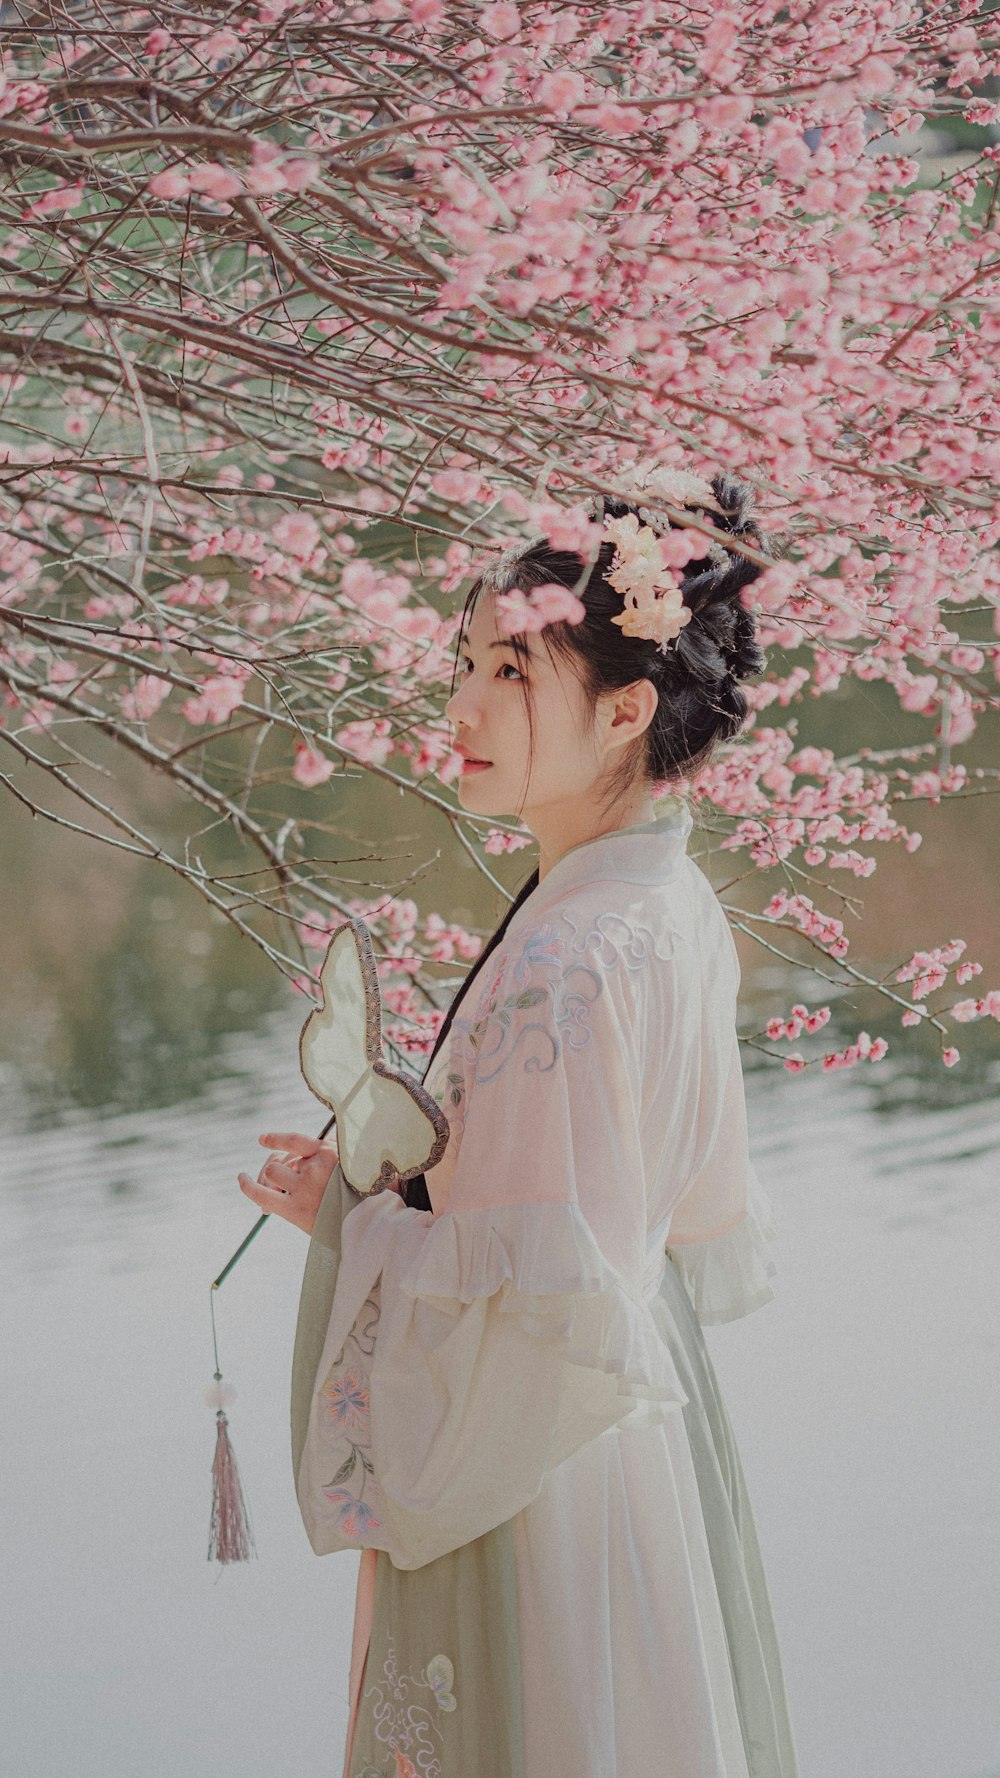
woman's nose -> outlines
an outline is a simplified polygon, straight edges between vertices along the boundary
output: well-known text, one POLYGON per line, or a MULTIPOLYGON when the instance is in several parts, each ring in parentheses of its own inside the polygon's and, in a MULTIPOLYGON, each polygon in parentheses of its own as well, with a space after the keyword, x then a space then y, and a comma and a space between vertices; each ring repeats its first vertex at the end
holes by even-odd
POLYGON ((465 727, 474 727, 477 720, 474 701, 468 681, 463 679, 445 705, 443 713, 456 727, 460 721, 465 727))

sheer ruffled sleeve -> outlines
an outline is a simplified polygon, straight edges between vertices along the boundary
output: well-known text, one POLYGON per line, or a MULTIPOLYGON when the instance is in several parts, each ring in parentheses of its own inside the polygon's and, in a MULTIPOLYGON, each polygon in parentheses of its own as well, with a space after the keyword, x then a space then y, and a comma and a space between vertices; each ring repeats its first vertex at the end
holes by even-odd
MULTIPOLYGON (((446 1205, 435 1214, 408 1208, 395 1192, 382 1192, 340 1215, 335 1203, 317 1225, 328 1252, 317 1260, 333 1291, 322 1351, 315 1330, 306 1368, 311 1375, 295 1438, 298 1498, 310 1541, 319 1553, 365 1545, 385 1549, 399 1568, 415 1569, 512 1518, 538 1494, 548 1473, 577 1449, 617 1423, 653 1423, 687 1399, 652 1313, 645 1284, 646 1210, 633 1049, 634 1020, 620 959, 569 958, 555 928, 533 928, 503 946, 472 1017, 462 1022, 445 1064, 455 1124, 446 1205), (340 1246, 335 1268, 327 1256, 331 1242, 340 1246)), ((434 1205, 436 1170, 426 1176, 434 1205)))
POLYGON ((776 1296, 771 1280, 777 1270, 770 1246, 776 1231, 771 1203, 751 1165, 748 1175, 747 1209, 739 1224, 705 1241, 668 1242, 668 1253, 683 1279, 702 1325, 718 1324, 745 1316, 776 1296))
POLYGON ((771 1280, 777 1271, 770 1247, 776 1231, 772 1205, 750 1160, 743 1079, 735 1026, 721 1051, 718 1088, 706 1097, 712 1109, 713 1127, 693 1180, 671 1215, 667 1240, 667 1253, 681 1274, 702 1325, 711 1325, 743 1317, 775 1297, 771 1280))

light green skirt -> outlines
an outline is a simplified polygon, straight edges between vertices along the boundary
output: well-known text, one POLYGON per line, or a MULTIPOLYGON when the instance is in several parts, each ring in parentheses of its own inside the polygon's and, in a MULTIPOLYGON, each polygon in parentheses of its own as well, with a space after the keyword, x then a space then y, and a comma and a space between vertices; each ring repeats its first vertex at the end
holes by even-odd
MULTIPOLYGON (((378 1551, 373 1623, 348 1778, 480 1778, 524 1778, 518 1619, 512 1529, 508 1523, 416 1570, 398 1570, 384 1551, 378 1551), (455 1710, 451 1686, 462 1699, 462 1710, 455 1710)), ((776 1634, 755 1526, 737 1446, 698 1319, 678 1270, 669 1262, 659 1292, 669 1310, 670 1352, 688 1400, 682 1411, 692 1454, 727 1642, 749 1778, 799 1778, 776 1634)), ((342 1219, 358 1201, 336 1169, 310 1242, 297 1324, 292 1381, 292 1437, 294 1472, 297 1478, 307 1420, 336 1283, 342 1219)), ((671 1773, 670 1748, 664 1747, 662 1774, 671 1773)))

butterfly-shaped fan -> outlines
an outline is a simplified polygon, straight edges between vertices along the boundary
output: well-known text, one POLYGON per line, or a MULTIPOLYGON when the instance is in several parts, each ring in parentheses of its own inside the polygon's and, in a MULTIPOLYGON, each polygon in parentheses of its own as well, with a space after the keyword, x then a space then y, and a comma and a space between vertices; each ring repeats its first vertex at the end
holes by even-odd
POLYGON ((367 1195, 414 1176, 435 1165, 446 1148, 449 1131, 447 1119, 435 1100, 422 1086, 389 1068, 382 1056, 381 1008, 376 965, 368 928, 361 919, 349 919, 332 933, 319 979, 324 1001, 305 1021, 300 1040, 300 1066, 310 1091, 335 1112, 340 1166, 347 1184, 359 1195, 367 1195))

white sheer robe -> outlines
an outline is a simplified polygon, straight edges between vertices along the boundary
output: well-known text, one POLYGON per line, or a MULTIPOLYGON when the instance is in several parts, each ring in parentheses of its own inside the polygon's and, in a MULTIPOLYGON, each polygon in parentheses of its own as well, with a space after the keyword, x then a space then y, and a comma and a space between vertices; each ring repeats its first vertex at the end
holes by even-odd
POLYGON ((655 1770, 680 1778, 748 1778, 718 1599, 681 1411, 686 1399, 663 1334, 666 1303, 656 1295, 670 1248, 703 1323, 742 1316, 771 1298, 770 1209, 751 1166, 734 1006, 740 976, 733 937, 713 891, 686 851, 690 812, 672 801, 656 822, 587 841, 562 857, 521 907, 459 1013, 426 1081, 452 1124, 447 1152, 427 1178, 433 1212, 411 1210, 391 1191, 360 1202, 344 1221, 341 1265, 298 1478, 300 1507, 314 1549, 382 1548, 399 1568, 415 1569, 506 1521, 514 1520, 528 1778, 573 1771, 577 1778, 637 1778, 655 1770))

